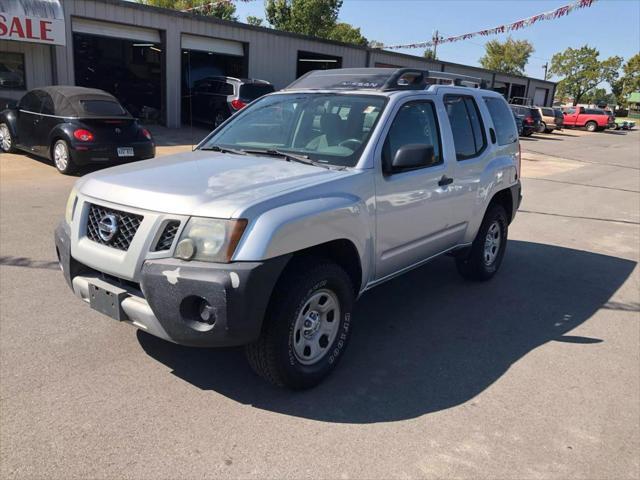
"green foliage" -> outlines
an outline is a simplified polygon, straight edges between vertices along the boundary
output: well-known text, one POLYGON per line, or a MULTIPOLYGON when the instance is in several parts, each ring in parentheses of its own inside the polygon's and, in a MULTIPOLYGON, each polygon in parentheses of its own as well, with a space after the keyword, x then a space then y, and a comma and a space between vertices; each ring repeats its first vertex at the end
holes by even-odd
POLYGON ((361 34, 360 29, 343 22, 338 22, 338 16, 343 0, 265 0, 265 15, 268 22, 273 28, 290 32, 364 46, 368 44, 367 39, 361 34))
POLYGON ((423 57, 428 60, 436 60, 436 55, 435 50, 427 48, 423 53, 423 57))
POLYGON ((586 45, 577 49, 569 47, 562 52, 557 53, 552 57, 550 73, 563 78, 558 84, 558 96, 572 96, 574 105, 581 102, 586 94, 596 88, 601 82, 606 81, 613 86, 616 82, 622 61, 621 57, 615 56, 599 61, 599 51, 586 45))
POLYGON ((250 15, 246 17, 246 23, 250 25, 257 26, 261 26, 263 22, 263 19, 255 16, 250 16, 250 15))
POLYGON ((633 92, 640 91, 640 52, 629 59, 623 68, 623 74, 622 81, 624 85, 622 93, 625 97, 633 92))
POLYGON ((501 42, 497 40, 488 41, 485 45, 485 55, 480 59, 480 63, 484 68, 510 74, 523 75, 525 67, 529 58, 534 51, 533 45, 528 40, 514 40, 509 36, 505 42, 501 42))
MULTIPOLYGON (((205 5, 211 3, 211 0, 135 0, 139 3, 164 8, 179 10, 186 10, 191 8, 205 5)), ((231 2, 221 2, 199 10, 197 12, 198 14, 215 17, 225 20, 238 21, 238 17, 235 15, 236 9, 235 5, 231 2)))
POLYGON ((603 88, 596 88, 589 92, 588 92, 583 96, 582 103, 585 103, 598 105, 605 104, 610 105, 614 105, 618 103, 616 97, 613 93, 609 93, 603 88))
POLYGON ((371 48, 377 48, 379 49, 383 47, 384 45, 385 44, 381 42, 376 40, 371 40, 368 42, 368 46, 371 48))
POLYGON ((330 32, 327 38, 333 40, 363 46, 368 46, 368 41, 361 33, 359 28, 354 27, 347 23, 340 22, 336 24, 334 28, 330 32))

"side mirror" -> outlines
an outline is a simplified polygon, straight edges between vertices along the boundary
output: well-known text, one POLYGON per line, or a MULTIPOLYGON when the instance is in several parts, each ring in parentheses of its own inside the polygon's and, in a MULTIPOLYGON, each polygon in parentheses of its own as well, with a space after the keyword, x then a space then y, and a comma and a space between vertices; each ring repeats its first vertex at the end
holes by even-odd
POLYGON ((433 145, 417 144, 409 144, 403 146, 398 149, 390 165, 384 169, 385 173, 390 174, 414 169, 427 167, 436 164, 433 145))

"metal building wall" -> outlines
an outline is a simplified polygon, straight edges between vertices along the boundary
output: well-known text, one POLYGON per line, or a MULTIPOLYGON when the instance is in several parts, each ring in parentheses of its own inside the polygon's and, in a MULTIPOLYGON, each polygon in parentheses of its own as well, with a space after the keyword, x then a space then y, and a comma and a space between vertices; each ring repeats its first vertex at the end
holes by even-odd
MULTIPOLYGON (((0 40, 0 52, 20 53, 24 55, 26 88, 29 89, 49 85, 53 82, 52 73, 51 50, 51 46, 42 44, 0 40)), ((24 90, 8 90, 2 89, 0 92, 0 97, 11 99, 20 99, 25 92, 24 90)))

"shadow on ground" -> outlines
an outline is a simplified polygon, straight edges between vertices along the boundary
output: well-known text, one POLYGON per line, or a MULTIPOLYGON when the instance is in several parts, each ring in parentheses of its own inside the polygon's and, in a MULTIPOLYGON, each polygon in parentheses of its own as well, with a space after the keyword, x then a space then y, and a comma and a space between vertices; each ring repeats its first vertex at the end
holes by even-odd
POLYGON ((639 306, 608 302, 637 264, 629 260, 549 245, 511 240, 501 272, 488 283, 465 282, 459 278, 450 258, 443 258, 374 289, 361 298, 354 316, 354 330, 351 344, 339 367, 322 385, 310 391, 294 393, 272 387, 254 375, 245 362, 241 349, 210 350, 181 347, 138 332, 139 342, 147 353, 173 370, 173 374, 200 389, 213 390, 236 401, 269 411, 327 422, 360 423, 398 421, 449 408, 469 401, 506 373, 512 364, 537 347, 551 341, 572 343, 565 348, 594 348, 593 344, 607 340, 565 334, 588 320, 600 307, 634 311, 639 306))

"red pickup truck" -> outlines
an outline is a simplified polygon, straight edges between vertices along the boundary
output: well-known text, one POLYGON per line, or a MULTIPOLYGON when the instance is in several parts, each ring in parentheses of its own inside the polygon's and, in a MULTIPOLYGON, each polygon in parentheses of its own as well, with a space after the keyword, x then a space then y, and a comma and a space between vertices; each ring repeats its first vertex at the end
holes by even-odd
POLYGON ((604 130, 609 126, 609 117, 605 111, 597 109, 591 109, 579 106, 563 109, 564 119, 564 127, 585 127, 587 131, 592 132, 604 130))

